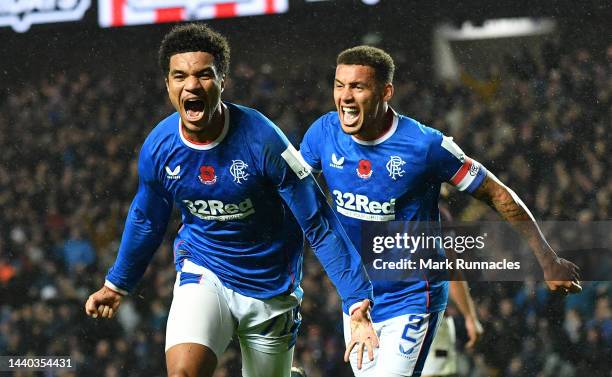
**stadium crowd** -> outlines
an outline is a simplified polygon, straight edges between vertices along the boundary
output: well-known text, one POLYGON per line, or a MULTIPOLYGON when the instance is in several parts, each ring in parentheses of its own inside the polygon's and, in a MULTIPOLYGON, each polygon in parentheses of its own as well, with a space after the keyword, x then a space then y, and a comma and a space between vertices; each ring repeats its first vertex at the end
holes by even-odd
MULTIPOLYGON (((164 349, 165 327, 175 275, 170 241, 178 223, 171 224, 165 241, 136 291, 124 301, 115 321, 92 320, 86 316, 82 307, 89 293, 98 289, 115 257, 126 213, 137 186, 136 157, 140 145, 151 128, 171 110, 161 78, 151 67, 151 73, 134 81, 115 80, 110 71, 58 72, 46 80, 0 90, 0 355, 70 355, 77 369, 54 374, 64 376, 164 376, 164 349)), ((547 44, 539 57, 524 53, 508 58, 504 67, 497 67, 485 81, 463 74, 463 81, 434 83, 416 76, 408 59, 398 58, 393 106, 399 111, 455 137, 458 144, 513 187, 540 220, 609 221, 612 181, 607 175, 611 168, 609 133, 612 125, 612 45, 605 51, 562 51, 555 44, 547 44)), ((522 283, 470 283, 485 333, 478 347, 470 354, 461 351, 460 369, 466 377, 553 377, 612 376, 612 287, 610 282, 584 282, 582 294, 565 299, 547 292, 543 284, 529 281, 522 283)), ((333 72, 325 64, 296 69, 284 77, 277 74, 272 64, 255 67, 244 61, 236 61, 223 99, 257 108, 277 123, 297 146, 308 125, 326 111, 332 110, 331 87, 333 72)), ((343 345, 339 298, 311 252, 306 253, 303 283, 305 298, 301 310, 303 319, 295 354, 295 364, 305 367, 309 377, 350 376, 350 367, 342 361, 343 345)), ((463 194, 451 192, 446 200, 457 220, 494 219, 493 213, 463 194)), ((220 361, 215 377, 240 376, 240 356, 234 343, 220 361)), ((459 339, 466 338, 458 312, 451 306, 447 312, 457 317, 459 339)))

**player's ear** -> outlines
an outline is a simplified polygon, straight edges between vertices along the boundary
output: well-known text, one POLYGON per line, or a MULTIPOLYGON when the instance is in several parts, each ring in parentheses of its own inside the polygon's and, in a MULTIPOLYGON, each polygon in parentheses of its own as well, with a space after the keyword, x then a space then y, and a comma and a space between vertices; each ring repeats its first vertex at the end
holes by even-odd
POLYGON ((224 90, 225 86, 225 75, 223 75, 220 80, 221 94, 224 90))
POLYGON ((166 85, 166 89, 169 94, 170 91, 169 86, 169 82, 168 77, 165 77, 164 80, 166 85))
POLYGON ((394 87, 392 83, 387 83, 384 85, 383 92, 383 100, 386 102, 390 101, 393 96, 394 92, 394 87))

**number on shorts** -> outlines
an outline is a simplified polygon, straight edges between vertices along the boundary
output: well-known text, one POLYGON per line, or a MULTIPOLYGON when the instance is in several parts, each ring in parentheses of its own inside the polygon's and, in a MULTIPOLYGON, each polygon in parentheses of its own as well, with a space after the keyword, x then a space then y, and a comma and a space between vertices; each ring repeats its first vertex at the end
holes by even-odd
POLYGON ((417 331, 421 328, 423 321, 423 317, 422 317, 418 315, 410 315, 409 318, 409 322, 405 327, 401 338, 410 342, 416 343, 416 339, 409 336, 408 334, 409 330, 412 330, 417 331), (416 320, 416 321, 417 322, 413 323, 412 322, 416 320))

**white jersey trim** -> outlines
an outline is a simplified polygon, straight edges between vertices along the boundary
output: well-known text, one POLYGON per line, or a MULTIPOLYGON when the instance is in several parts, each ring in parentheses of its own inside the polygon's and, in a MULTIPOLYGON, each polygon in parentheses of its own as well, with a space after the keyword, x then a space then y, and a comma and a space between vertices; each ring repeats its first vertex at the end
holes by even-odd
POLYGON ((393 113, 393 119, 392 124, 390 130, 380 137, 374 140, 369 140, 367 141, 358 139, 353 135, 350 137, 357 143, 363 145, 370 146, 377 145, 382 143, 391 137, 396 131, 398 126, 399 120, 399 116, 394 110, 390 108, 393 113))
POLYGON ((457 144, 453 141, 453 137, 451 137, 443 136, 441 146, 458 159, 463 163, 465 162, 465 158, 466 158, 465 154, 457 144))
POLYGON ((128 293, 127 291, 120 288, 119 288, 111 282, 109 280, 105 280, 105 284, 104 285, 114 291, 124 296, 128 295, 128 293))
POLYGON ((180 116, 179 117, 178 128, 180 137, 184 144, 191 148, 198 150, 209 150, 215 147, 223 141, 227 134, 229 127, 229 121, 230 115, 226 105, 222 103, 221 104, 223 110, 224 120, 224 124, 221 133, 217 139, 210 143, 206 144, 197 144, 189 141, 185 136, 182 129, 182 122, 180 116))

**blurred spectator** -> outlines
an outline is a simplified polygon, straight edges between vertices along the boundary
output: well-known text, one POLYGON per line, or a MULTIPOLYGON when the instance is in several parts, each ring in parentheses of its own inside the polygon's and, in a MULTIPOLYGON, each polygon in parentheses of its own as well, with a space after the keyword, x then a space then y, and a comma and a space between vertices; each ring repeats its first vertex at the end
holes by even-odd
POLYGON ((87 267, 92 265, 95 261, 95 251, 90 241, 85 239, 80 228, 78 227, 73 227, 68 238, 64 243, 61 249, 63 260, 69 273, 74 273, 78 271, 82 271, 87 267))

